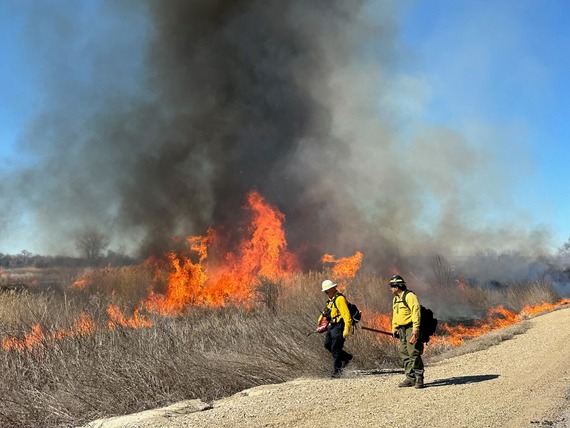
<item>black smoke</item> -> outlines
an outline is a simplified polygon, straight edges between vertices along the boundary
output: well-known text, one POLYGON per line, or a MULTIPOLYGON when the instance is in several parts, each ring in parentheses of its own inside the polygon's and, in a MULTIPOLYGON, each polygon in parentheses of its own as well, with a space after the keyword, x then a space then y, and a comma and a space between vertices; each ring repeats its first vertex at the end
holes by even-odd
POLYGON ((84 19, 70 4, 65 10, 38 3, 26 25, 31 67, 35 69, 41 94, 37 110, 20 139, 18 150, 30 159, 16 172, 6 173, 0 191, 7 208, 2 214, 4 241, 21 237, 14 230, 25 230, 33 250, 63 252, 72 250, 73 234, 87 227, 109 234, 115 250, 134 252, 143 257, 170 249, 174 237, 203 234, 209 226, 229 235, 240 230, 246 193, 254 189, 285 214, 289 248, 301 255, 305 266, 315 268, 324 252, 343 257, 362 250, 368 269, 383 271, 400 264, 407 253, 464 252, 490 247, 541 248, 540 232, 529 235, 512 221, 491 223, 485 214, 496 201, 509 204, 500 185, 509 179, 485 148, 475 148, 455 131, 426 126, 410 140, 402 136, 396 98, 417 96, 396 91, 401 66, 406 60, 406 49, 397 41, 396 3, 384 2, 371 14, 370 4, 380 3, 361 0, 191 0, 103 1, 84 19))
POLYGON ((130 172, 138 179, 122 191, 124 204, 121 217, 130 224, 141 222, 149 232, 149 244, 165 243, 175 226, 182 222, 187 232, 199 232, 210 226, 232 230, 243 216, 244 195, 255 189, 286 214, 290 241, 298 246, 301 239, 322 244, 325 231, 341 227, 331 218, 319 223, 319 208, 326 204, 325 198, 307 200, 306 189, 310 187, 310 177, 301 177, 290 169, 302 146, 308 144, 323 152, 322 169, 332 169, 333 163, 325 152, 335 152, 328 107, 317 100, 312 91, 330 78, 332 68, 327 53, 328 44, 337 39, 340 55, 348 55, 346 41, 339 40, 339 32, 352 24, 360 9, 360 2, 326 1, 246 1, 150 2, 154 34, 149 43, 150 84, 157 96, 155 105, 166 118, 158 135, 153 134, 152 153, 139 153, 139 160, 130 172), (162 195, 169 189, 156 211, 148 211, 148 205, 154 206, 154 199, 137 196, 138 188, 162 195), (132 196, 143 205, 133 209, 132 196))

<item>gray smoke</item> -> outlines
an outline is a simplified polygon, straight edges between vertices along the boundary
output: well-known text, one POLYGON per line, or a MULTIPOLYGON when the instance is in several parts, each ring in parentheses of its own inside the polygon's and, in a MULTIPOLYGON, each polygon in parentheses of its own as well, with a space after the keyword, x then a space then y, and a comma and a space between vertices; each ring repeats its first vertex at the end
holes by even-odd
POLYGON ((421 81, 397 72, 406 57, 396 40, 395 7, 386 1, 370 20, 368 6, 379 2, 335 0, 186 0, 101 2, 93 19, 101 25, 85 25, 70 11, 37 10, 36 18, 29 23, 29 37, 35 48, 31 66, 41 67, 42 103, 20 142, 20 150, 31 157, 25 171, 6 176, 0 195, 11 209, 2 215, 9 240, 15 212, 31 212, 30 218, 19 218, 20 225, 34 224, 40 227, 31 244, 50 252, 66 252, 76 231, 93 226, 110 235, 115 249, 147 255, 168 250, 174 236, 202 235, 209 226, 229 234, 240 228, 246 193, 255 189, 286 215, 286 232, 291 249, 301 255, 306 266, 314 267, 323 252, 342 257, 362 250, 369 269, 382 270, 398 264, 407 254, 438 251, 466 253, 484 248, 543 248, 543 233, 530 234, 512 219, 498 220, 486 215, 490 207, 510 203, 503 183, 511 180, 485 146, 475 148, 454 131, 414 124, 404 103, 421 103, 421 81))

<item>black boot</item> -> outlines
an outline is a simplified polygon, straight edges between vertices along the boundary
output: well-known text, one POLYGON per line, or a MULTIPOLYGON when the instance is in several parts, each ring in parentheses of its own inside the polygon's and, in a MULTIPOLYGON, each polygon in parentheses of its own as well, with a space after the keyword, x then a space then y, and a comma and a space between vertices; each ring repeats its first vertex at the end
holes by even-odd
POLYGON ((333 378, 340 378, 342 375, 342 369, 337 369, 335 368, 332 373, 330 377, 333 378))

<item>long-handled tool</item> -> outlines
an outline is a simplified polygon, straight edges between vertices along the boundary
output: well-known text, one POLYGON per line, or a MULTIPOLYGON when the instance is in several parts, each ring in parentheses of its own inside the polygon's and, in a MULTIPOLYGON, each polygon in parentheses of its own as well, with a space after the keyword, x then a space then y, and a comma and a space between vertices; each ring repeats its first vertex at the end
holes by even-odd
POLYGON ((361 329, 370 331, 374 332, 391 336, 393 336, 394 335, 390 332, 376 329, 369 327, 364 326, 360 326, 361 329))

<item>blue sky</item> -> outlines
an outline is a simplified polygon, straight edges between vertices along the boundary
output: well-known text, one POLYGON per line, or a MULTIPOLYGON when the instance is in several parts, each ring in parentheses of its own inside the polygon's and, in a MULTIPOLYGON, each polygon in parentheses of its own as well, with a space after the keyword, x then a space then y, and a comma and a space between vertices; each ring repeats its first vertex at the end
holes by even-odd
MULTIPOLYGON (((570 204, 566 195, 569 182, 568 162, 570 155, 568 140, 570 133, 570 90, 568 73, 570 69, 570 54, 568 50, 570 39, 570 3, 556 0, 486 1, 436 1, 413 2, 401 16, 402 36, 409 47, 413 59, 410 72, 425 77, 430 95, 421 113, 426 122, 443 124, 461 132, 469 138, 475 127, 484 127, 497 137, 495 144, 503 146, 504 152, 501 161, 506 171, 516 167, 516 179, 507 190, 529 214, 529 222, 540 224, 552 231, 553 242, 565 242, 570 235, 570 204)), ((512 214, 506 209, 497 215, 507 217, 512 214)), ((482 143, 474 138, 473 145, 482 143)))
MULTIPOLYGON (((432 0, 396 2, 369 1, 371 13, 393 13, 399 57, 393 79, 400 127, 412 122, 414 127, 444 127, 462 136, 469 145, 486 151, 500 167, 491 172, 496 175, 495 183, 506 197, 505 203, 488 208, 488 217, 503 221, 527 222, 529 229, 549 230, 551 248, 559 246, 570 237, 570 204, 568 196, 570 147, 567 140, 570 133, 570 52, 570 3, 562 0, 513 0, 499 1, 477 0, 432 0), (398 97, 400 87, 405 88, 398 97)), ((0 0, 0 166, 3 176, 9 176, 34 160, 25 151, 25 136, 31 123, 53 93, 46 82, 54 71, 64 71, 70 75, 61 77, 78 81, 76 87, 89 91, 89 74, 97 70, 98 62, 106 59, 100 47, 92 50, 89 42, 104 34, 114 44, 113 34, 123 33, 115 48, 130 52, 131 63, 117 70, 117 75, 135 75, 140 59, 140 42, 145 21, 110 13, 103 3, 95 1, 0 0), (50 34, 50 20, 59 20, 72 15, 76 21, 69 34, 82 30, 84 43, 65 51, 67 68, 52 68, 49 52, 29 43, 30 26, 40 25, 48 46, 51 39, 66 38, 66 33, 50 34), (122 27, 124 21, 130 23, 129 32, 122 27)), ((0 239, 0 252, 11 253, 36 248, 25 240, 26 234, 17 232, 7 219, 0 231, 6 239, 0 239)), ((128 79, 117 77, 123 84, 119 86, 129 95, 128 79)), ((33 224, 20 221, 16 227, 34 228, 33 224)), ((78 101, 70 95, 69 103, 78 101)), ((131 91, 138 89, 134 81, 131 91)))

